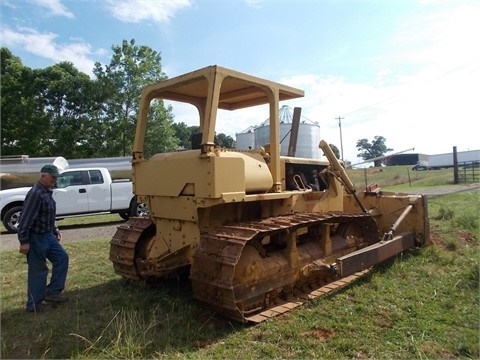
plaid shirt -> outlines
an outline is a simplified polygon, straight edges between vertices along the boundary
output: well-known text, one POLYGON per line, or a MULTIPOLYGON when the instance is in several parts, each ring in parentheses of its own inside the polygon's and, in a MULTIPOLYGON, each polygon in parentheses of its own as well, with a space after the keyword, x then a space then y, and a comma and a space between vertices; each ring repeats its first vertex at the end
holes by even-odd
POLYGON ((55 224, 56 210, 56 204, 53 198, 51 190, 46 188, 38 181, 27 194, 24 202, 19 223, 18 238, 21 244, 29 243, 29 234, 30 232, 42 234, 49 232, 56 234, 58 230, 55 224))

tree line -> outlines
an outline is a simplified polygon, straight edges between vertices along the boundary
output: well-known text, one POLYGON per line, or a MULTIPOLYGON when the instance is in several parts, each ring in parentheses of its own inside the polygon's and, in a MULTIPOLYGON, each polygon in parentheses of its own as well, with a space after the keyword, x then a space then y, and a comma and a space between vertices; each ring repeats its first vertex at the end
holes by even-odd
MULTIPOLYGON (((68 158, 87 158, 129 156, 132 150, 140 94, 143 87, 167 79, 166 74, 162 70, 161 55, 147 46, 136 45, 134 40, 123 40, 121 45, 112 46, 113 53, 110 63, 106 65, 96 62, 93 70, 94 80, 79 70, 70 62, 61 62, 43 69, 32 69, 23 65, 21 59, 13 54, 8 48, 1 47, 1 155, 28 155, 33 157, 54 156, 62 156, 68 158)), ((150 106, 149 125, 147 131, 144 150, 146 156, 160 152, 173 151, 179 148, 191 149, 190 136, 198 130, 198 126, 188 126, 184 123, 174 123, 174 117, 171 106, 167 106, 160 100, 150 106)), ((220 145, 230 148, 234 147, 234 140, 228 135, 218 133, 217 137, 220 145)))
MULTIPOLYGON (((112 56, 109 64, 94 63, 93 78, 80 71, 70 62, 61 62, 43 69, 32 69, 23 65, 21 59, 5 47, 0 47, 1 77, 0 89, 1 109, 1 155, 28 155, 32 157, 62 156, 69 159, 130 156, 133 144, 140 92, 145 86, 168 79, 162 69, 160 53, 144 45, 137 45, 134 39, 112 47, 112 56)), ((188 126, 184 123, 175 123, 172 108, 161 101, 156 101, 150 105, 149 122, 145 139, 144 153, 147 157, 156 153, 191 148, 190 136, 198 131, 199 126, 188 126)), ((381 156, 392 149, 387 148, 383 136, 376 136, 370 144, 366 138, 357 141, 358 156, 366 160, 374 156, 381 156)), ((219 145, 229 148, 235 148, 235 140, 221 132, 217 137, 219 145)), ((339 159, 338 147, 331 144, 334 152, 339 159)))

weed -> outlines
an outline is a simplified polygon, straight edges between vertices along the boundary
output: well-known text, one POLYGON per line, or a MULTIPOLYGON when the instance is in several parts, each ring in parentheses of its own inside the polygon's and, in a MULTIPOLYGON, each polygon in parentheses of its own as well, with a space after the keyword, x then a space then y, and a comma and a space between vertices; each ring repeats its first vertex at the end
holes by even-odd
POLYGON ((449 239, 445 240, 445 245, 446 249, 450 251, 454 251, 457 250, 457 239, 453 238, 447 238, 449 239))
POLYGON ((464 270, 461 277, 464 281, 465 287, 476 290, 480 290, 480 266, 477 264, 472 264, 464 270))
POLYGON ((454 214, 454 210, 453 209, 449 209, 441 208, 438 211, 438 215, 432 218, 435 220, 440 220, 445 221, 443 220, 448 220, 452 219, 454 214))
POLYGON ((453 225, 455 228, 459 228, 471 231, 476 231, 478 234, 479 225, 479 221, 478 214, 464 214, 461 216, 456 216, 453 221, 453 225))

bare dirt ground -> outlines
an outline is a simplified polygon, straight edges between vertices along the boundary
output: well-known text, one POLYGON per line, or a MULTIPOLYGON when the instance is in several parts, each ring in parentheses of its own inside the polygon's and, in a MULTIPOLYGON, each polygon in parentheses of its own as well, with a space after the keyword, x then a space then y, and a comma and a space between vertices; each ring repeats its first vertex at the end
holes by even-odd
MULTIPOLYGON (((63 236, 62 243, 66 243, 75 241, 79 241, 97 238, 106 238, 106 242, 113 236, 117 228, 123 221, 100 224, 77 226, 60 227, 63 236)), ((412 193, 420 194, 424 194, 430 197, 434 197, 456 192, 467 191, 480 190, 480 185, 476 184, 471 185, 447 185, 439 187, 428 188, 420 190, 412 191, 412 193)), ((16 234, 0 233, 0 251, 10 249, 14 249, 19 247, 18 239, 16 234)))

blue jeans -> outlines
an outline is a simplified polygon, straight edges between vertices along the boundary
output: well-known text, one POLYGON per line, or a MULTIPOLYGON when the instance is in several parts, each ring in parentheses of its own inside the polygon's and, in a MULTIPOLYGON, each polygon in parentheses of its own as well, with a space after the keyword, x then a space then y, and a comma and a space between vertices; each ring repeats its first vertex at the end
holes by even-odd
POLYGON ((69 263, 69 257, 53 233, 38 234, 34 233, 29 233, 29 240, 30 247, 27 255, 28 271, 28 275, 27 310, 32 310, 38 307, 45 297, 47 293, 52 295, 61 293, 65 285, 69 263), (47 279, 49 270, 46 262, 47 258, 52 264, 52 273, 49 285, 47 285, 47 279))

